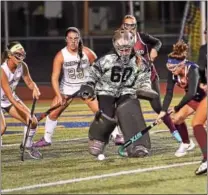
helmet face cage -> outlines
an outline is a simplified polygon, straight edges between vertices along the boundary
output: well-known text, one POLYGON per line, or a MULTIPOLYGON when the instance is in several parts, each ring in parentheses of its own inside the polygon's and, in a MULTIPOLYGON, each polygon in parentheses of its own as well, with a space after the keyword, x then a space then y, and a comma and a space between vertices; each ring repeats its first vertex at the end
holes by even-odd
POLYGON ((133 47, 135 43, 135 37, 133 33, 126 30, 117 30, 114 35, 113 40, 113 45, 117 53, 120 57, 121 61, 125 64, 127 64, 129 61, 131 52, 132 52, 133 47))

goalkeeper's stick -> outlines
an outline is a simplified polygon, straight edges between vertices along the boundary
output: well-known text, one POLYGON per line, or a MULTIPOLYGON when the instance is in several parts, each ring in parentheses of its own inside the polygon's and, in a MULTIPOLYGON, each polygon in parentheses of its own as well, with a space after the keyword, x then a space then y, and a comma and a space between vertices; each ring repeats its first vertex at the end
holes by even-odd
POLYGON ((158 124, 156 123, 158 122, 153 122, 152 124, 148 126, 144 129, 133 136, 121 146, 119 147, 118 151, 119 155, 123 156, 127 156, 125 154, 125 151, 124 151, 128 146, 132 144, 138 140, 151 129, 158 124))

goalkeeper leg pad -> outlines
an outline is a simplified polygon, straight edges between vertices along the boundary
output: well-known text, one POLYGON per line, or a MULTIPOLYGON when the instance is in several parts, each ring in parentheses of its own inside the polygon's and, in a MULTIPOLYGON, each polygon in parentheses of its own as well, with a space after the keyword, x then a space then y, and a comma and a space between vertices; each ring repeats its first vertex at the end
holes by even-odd
POLYGON ((88 135, 89 139, 89 151, 92 155, 96 155, 102 153, 104 148, 104 144, 105 146, 109 141, 110 136, 117 124, 115 119, 107 116, 106 114, 102 113, 101 113, 99 117, 95 117, 94 121, 91 123, 88 135))
MULTIPOLYGON (((141 108, 139 100, 135 99, 129 99, 117 107, 116 113, 118 120, 119 125, 124 136, 125 141, 127 141, 133 136, 145 128, 146 128, 145 120, 144 119, 141 108)), ((148 149, 152 148, 151 147, 151 143, 148 131, 146 134, 142 136, 139 140, 135 141, 132 145, 127 148, 128 156, 137 155, 136 149, 137 150, 138 150, 138 146, 142 146, 148 149)))

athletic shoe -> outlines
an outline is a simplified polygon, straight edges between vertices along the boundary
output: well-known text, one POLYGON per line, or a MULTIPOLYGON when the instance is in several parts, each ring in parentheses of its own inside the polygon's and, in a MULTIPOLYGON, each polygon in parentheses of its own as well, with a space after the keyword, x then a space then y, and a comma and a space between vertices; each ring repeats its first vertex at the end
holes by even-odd
POLYGON ((43 136, 40 140, 35 143, 33 143, 33 147, 44 147, 49 146, 52 144, 48 142, 47 142, 43 136))
MULTIPOLYGON (((32 147, 26 147, 25 150, 26 154, 27 152, 31 158, 39 160, 40 159, 42 159, 42 155, 36 148, 32 147)), ((23 146, 21 143, 20 148, 21 153, 23 150, 23 146)))
POLYGON ((113 140, 116 146, 117 145, 123 145, 125 141, 124 140, 124 139, 123 135, 121 135, 117 134, 115 138, 113 138, 113 140))
POLYGON ((188 149, 187 150, 189 151, 193 149, 194 149, 195 145, 193 141, 191 140, 193 139, 190 139, 190 143, 188 149))
POLYGON ((187 150, 188 151, 192 150, 195 146, 194 142, 193 142, 191 139, 189 144, 183 143, 180 144, 179 149, 175 152, 175 156, 177 157, 181 157, 187 154, 187 150))
POLYGON ((207 173, 207 159, 206 161, 202 161, 199 167, 195 172, 196 175, 201 175, 205 173, 207 173))

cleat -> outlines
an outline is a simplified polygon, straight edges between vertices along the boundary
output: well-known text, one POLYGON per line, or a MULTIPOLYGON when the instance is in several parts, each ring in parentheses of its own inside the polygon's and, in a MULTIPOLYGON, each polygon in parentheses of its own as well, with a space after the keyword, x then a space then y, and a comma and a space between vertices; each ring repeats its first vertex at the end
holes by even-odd
MULTIPOLYGON (((28 153, 31 158, 38 160, 43 158, 42 154, 35 148, 33 146, 31 147, 27 147, 25 148, 25 152, 28 153)), ((24 151, 23 150, 23 146, 21 143, 20 148, 20 152, 24 151)))
POLYGON ((207 173, 207 159, 206 161, 202 161, 199 167, 195 172, 196 175, 201 175, 205 173, 207 173))
POLYGON ((194 149, 195 145, 193 141, 191 139, 189 144, 183 143, 180 144, 179 149, 175 152, 175 156, 177 157, 181 157, 186 155, 187 153, 187 151, 189 151, 193 149, 194 149))
POLYGON ((195 145, 193 141, 190 139, 190 143, 188 149, 186 150, 191 151, 193 148, 194 150, 195 145))
POLYGON ((52 144, 46 141, 45 142, 45 138, 43 136, 40 140, 35 143, 33 143, 33 147, 36 147, 34 148, 39 147, 44 147, 49 146, 52 144))

